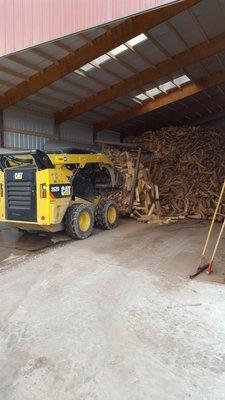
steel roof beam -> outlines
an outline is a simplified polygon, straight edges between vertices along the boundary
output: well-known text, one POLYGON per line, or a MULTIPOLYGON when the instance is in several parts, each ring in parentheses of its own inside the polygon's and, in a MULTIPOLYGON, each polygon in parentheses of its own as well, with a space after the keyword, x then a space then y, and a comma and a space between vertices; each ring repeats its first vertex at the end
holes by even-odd
POLYGON ((25 81, 21 82, 15 89, 10 89, 0 99, 0 109, 8 107, 22 100, 32 94, 49 85, 55 81, 60 79, 80 68, 80 67, 113 49, 144 31, 151 29, 160 24, 168 20, 181 12, 198 3, 200 0, 185 0, 162 7, 130 18, 118 25, 112 28, 107 32, 92 40, 92 42, 88 43, 52 64, 35 74, 25 81))
POLYGON ((222 34, 208 41, 195 46, 190 49, 191 51, 185 51, 176 55, 171 59, 167 59, 156 65, 157 68, 153 67, 150 67, 140 72, 129 77, 123 81, 111 86, 111 87, 103 90, 95 95, 93 95, 81 102, 75 104, 56 113, 55 116, 56 122, 59 123, 76 116, 109 101, 113 100, 123 95, 157 80, 158 79, 178 71, 185 67, 224 50, 225 48, 225 34, 222 34))
POLYGON ((99 131, 112 126, 117 125, 125 121, 147 113, 151 112, 160 108, 174 103, 178 101, 194 95, 210 87, 221 83, 225 81, 225 70, 213 74, 209 77, 198 80, 194 83, 187 84, 179 89, 176 89, 165 95, 160 96, 154 100, 147 101, 141 106, 137 106, 133 107, 130 111, 119 113, 111 117, 106 118, 102 121, 94 126, 94 131, 99 131))

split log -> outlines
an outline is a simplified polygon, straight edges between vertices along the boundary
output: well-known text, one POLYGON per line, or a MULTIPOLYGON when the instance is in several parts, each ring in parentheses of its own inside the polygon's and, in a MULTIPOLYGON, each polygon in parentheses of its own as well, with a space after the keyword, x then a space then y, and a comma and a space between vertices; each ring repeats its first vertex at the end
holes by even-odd
POLYGON ((140 149, 136 151, 125 151, 121 148, 117 148, 112 146, 104 146, 104 151, 113 162, 115 166, 121 173, 123 177, 123 182, 120 188, 114 189, 107 193, 107 198, 115 201, 119 208, 120 214, 125 215, 129 215, 137 219, 141 218, 144 216, 148 216, 148 221, 157 214, 159 214, 159 198, 158 189, 156 189, 150 178, 149 165, 149 156, 144 155, 142 158, 140 149), (157 200, 157 207, 155 203, 157 200))
MULTIPOLYGON (((209 128, 190 126, 185 126, 181 127, 173 127, 163 128, 157 131, 151 131, 137 137, 133 140, 137 146, 155 151, 151 175, 152 180, 159 188, 161 212, 164 217, 181 216, 192 218, 210 219, 214 212, 223 181, 225 177, 225 160, 224 156, 225 144, 225 137, 224 132, 215 129, 209 128)), ((225 208, 223 203, 221 208, 225 208)))

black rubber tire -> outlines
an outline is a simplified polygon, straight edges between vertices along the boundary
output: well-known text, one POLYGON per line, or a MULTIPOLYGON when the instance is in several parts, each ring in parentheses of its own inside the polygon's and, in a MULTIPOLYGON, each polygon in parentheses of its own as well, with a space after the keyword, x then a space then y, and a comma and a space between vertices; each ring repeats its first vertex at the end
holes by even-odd
POLYGON ((87 238, 91 235, 93 231, 94 221, 94 213, 93 208, 84 204, 72 204, 68 209, 65 215, 64 223, 65 225, 65 230, 68 235, 69 236, 73 239, 78 239, 82 240, 87 238), (89 228, 85 231, 81 231, 79 224, 79 219, 81 215, 82 212, 87 212, 89 214, 90 218, 90 224, 89 228))
POLYGON ((118 225, 119 219, 119 213, 117 205, 112 201, 110 200, 103 200, 101 201, 100 201, 96 208, 95 213, 95 225, 99 228, 107 230, 115 229, 118 225), (116 218, 114 222, 110 223, 108 219, 108 209, 112 206, 115 208, 116 212, 116 218))

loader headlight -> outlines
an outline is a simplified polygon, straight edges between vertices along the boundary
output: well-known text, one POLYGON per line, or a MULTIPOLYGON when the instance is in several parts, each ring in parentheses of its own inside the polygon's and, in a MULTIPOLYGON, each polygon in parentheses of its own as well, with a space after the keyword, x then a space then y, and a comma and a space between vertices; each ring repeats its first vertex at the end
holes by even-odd
POLYGON ((40 198, 46 198, 47 196, 47 185, 45 184, 41 184, 40 187, 40 198))

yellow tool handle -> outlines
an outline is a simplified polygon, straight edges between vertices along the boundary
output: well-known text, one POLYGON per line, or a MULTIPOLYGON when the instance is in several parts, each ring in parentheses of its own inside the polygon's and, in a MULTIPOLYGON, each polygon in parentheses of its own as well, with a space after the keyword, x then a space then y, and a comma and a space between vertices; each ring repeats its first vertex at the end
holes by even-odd
POLYGON ((211 263, 212 262, 215 256, 218 246, 224 230, 225 226, 225 219, 224 219, 219 235, 215 246, 214 249, 211 259, 211 263))
POLYGON ((213 226, 215 222, 216 216, 218 212, 219 207, 222 199, 225 188, 225 182, 224 180, 223 185, 221 191, 216 208, 214 213, 213 218, 211 222, 210 228, 208 233, 204 247, 202 254, 202 258, 204 256, 206 251, 209 240, 212 232, 213 226))

